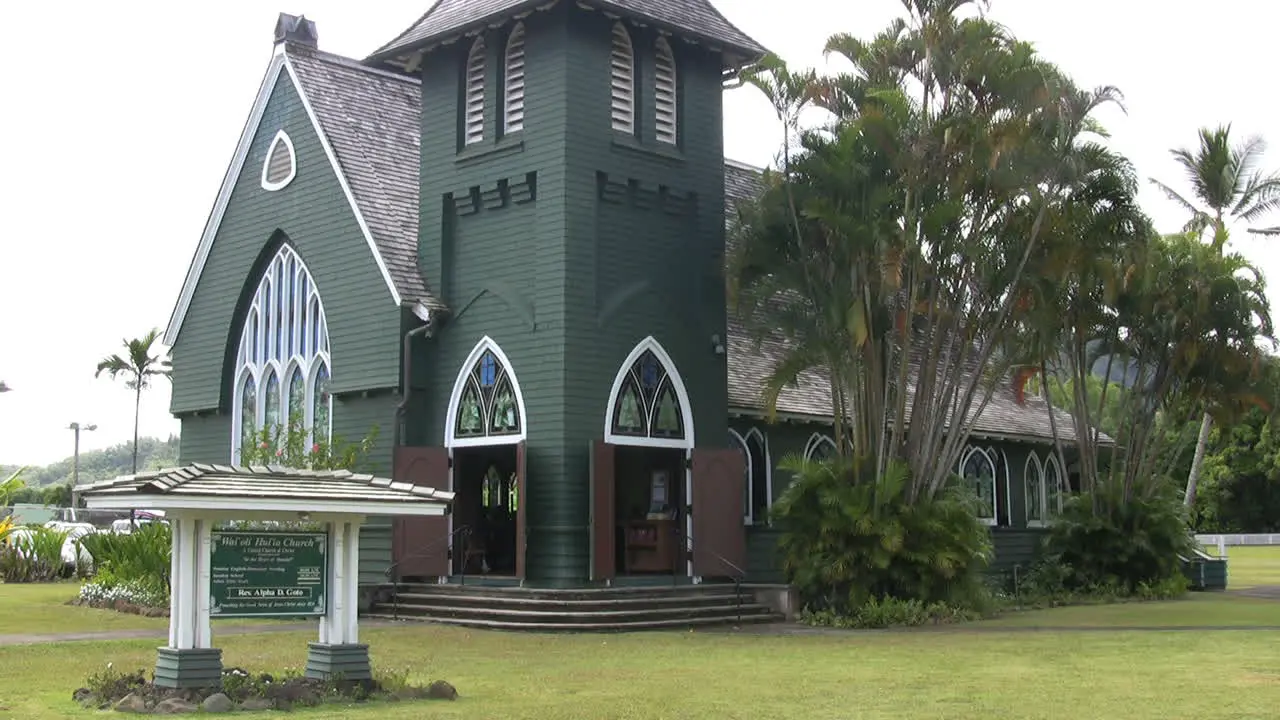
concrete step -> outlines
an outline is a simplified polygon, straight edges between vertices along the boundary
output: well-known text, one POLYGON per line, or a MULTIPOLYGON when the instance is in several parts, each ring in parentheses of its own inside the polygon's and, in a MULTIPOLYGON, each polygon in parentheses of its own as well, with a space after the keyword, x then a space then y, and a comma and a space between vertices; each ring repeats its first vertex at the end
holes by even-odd
MULTIPOLYGON (((664 619, 658 620, 622 621, 606 624, 575 622, 533 623, 516 621, 469 618, 434 618, 428 617, 400 618, 400 622, 413 623, 418 622, 497 630, 518 630, 538 632, 623 632, 645 630, 679 629, 737 624, 737 616, 727 618, 720 617, 664 619)), ((741 624, 755 624, 782 621, 782 615, 770 613, 742 617, 741 624)), ((395 620, 391 615, 382 613, 375 613, 367 616, 372 619, 395 620)))
POLYGON ((397 614, 401 617, 421 617, 433 619, 472 619, 495 620, 538 625, 564 623, 584 624, 596 626, 630 622, 643 622, 674 619, 699 619, 718 618, 722 620, 772 615, 770 608, 752 603, 740 606, 731 603, 708 606, 643 607, 620 610, 594 610, 580 611, 548 608, 542 609, 515 609, 487 606, 466 607, 422 605, 400 606, 397 612, 385 607, 378 608, 379 614, 397 614))
MULTIPOLYGON (((621 596, 609 596, 581 599, 526 597, 513 593, 490 595, 469 595, 425 591, 421 592, 401 592, 396 600, 399 606, 427 605, 457 607, 473 607, 480 605, 535 609, 544 608, 576 611, 640 609, 653 606, 660 607, 696 607, 737 603, 737 596, 732 593, 674 594, 635 597, 621 596)), ((750 596, 744 594, 743 601, 748 603, 752 601, 750 596)), ((388 601, 383 603, 384 607, 393 604, 388 601)))
MULTIPOLYGON (((735 586, 730 583, 708 583, 697 585, 559 589, 443 584, 411 584, 403 583, 399 585, 399 594, 442 596, 446 595, 470 598, 509 597, 560 601, 644 598, 694 597, 706 595, 722 595, 735 593, 735 586)), ((389 584, 385 589, 392 589, 389 584)))

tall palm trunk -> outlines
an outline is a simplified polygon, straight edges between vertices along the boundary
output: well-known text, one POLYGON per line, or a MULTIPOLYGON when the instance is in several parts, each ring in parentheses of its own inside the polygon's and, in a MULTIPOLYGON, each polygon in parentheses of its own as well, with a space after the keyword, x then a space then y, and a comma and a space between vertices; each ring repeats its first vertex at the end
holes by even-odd
POLYGON ((1212 424, 1212 417, 1207 411, 1203 417, 1201 426, 1184 496, 1184 505, 1188 508, 1193 506, 1197 490, 1199 477, 1201 472, 1208 439, 1212 424))
POLYGON ((141 385, 140 382, 135 394, 135 418, 133 438, 132 467, 132 474, 136 475, 138 470, 138 453, 139 431, 140 400, 141 396, 141 385))

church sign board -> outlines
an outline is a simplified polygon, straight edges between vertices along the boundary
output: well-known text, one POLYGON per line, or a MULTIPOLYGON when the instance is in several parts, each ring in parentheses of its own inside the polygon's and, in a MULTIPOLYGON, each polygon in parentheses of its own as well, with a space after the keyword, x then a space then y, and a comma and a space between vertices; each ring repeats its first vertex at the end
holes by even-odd
POLYGON ((326 532, 273 532, 216 531, 212 533, 210 614, 215 617, 320 616, 326 614, 328 565, 326 553, 328 537, 326 532))

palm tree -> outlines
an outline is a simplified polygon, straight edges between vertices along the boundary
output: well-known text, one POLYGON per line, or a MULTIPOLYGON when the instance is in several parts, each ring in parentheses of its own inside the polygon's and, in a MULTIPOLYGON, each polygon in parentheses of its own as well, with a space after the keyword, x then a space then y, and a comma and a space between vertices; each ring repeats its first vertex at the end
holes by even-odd
MULTIPOLYGON (((1191 232, 1208 233, 1211 247, 1221 255, 1228 238, 1227 222, 1231 220, 1252 223, 1280 207, 1280 177, 1273 173, 1265 173, 1257 167, 1265 150, 1265 142, 1258 136, 1248 137, 1243 143, 1232 146, 1229 124, 1215 129, 1203 128, 1199 131, 1199 146, 1194 150, 1183 148, 1171 150, 1193 192, 1193 202, 1158 180, 1150 181, 1191 215, 1184 230, 1191 232)), ((1189 507, 1193 504, 1212 422, 1211 413, 1205 410, 1184 497, 1184 504, 1189 507)), ((1280 234, 1280 227, 1250 230, 1258 234, 1271 235, 1280 234)))
POLYGON ((153 378, 160 376, 170 377, 172 371, 169 360, 160 355, 152 355, 151 349, 158 337, 158 329, 154 328, 141 338, 122 341, 126 349, 125 355, 114 354, 107 357, 98 363, 95 378, 105 371, 113 380, 123 374, 126 387, 135 392, 135 417, 133 439, 132 473, 136 474, 138 469, 138 430, 141 394, 144 389, 150 386, 153 378))

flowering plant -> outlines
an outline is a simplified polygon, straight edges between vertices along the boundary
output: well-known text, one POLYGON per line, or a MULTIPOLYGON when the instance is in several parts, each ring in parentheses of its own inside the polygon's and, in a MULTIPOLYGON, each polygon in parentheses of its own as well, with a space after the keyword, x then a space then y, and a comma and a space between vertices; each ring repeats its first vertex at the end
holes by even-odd
POLYGON ((353 470, 363 465, 367 459, 377 439, 378 427, 374 426, 366 436, 356 443, 348 443, 336 436, 327 440, 321 437, 313 437, 312 429, 305 426, 301 417, 292 415, 287 424, 270 426, 246 438, 241 447, 239 465, 275 465, 299 469, 326 470, 342 469, 353 470))

